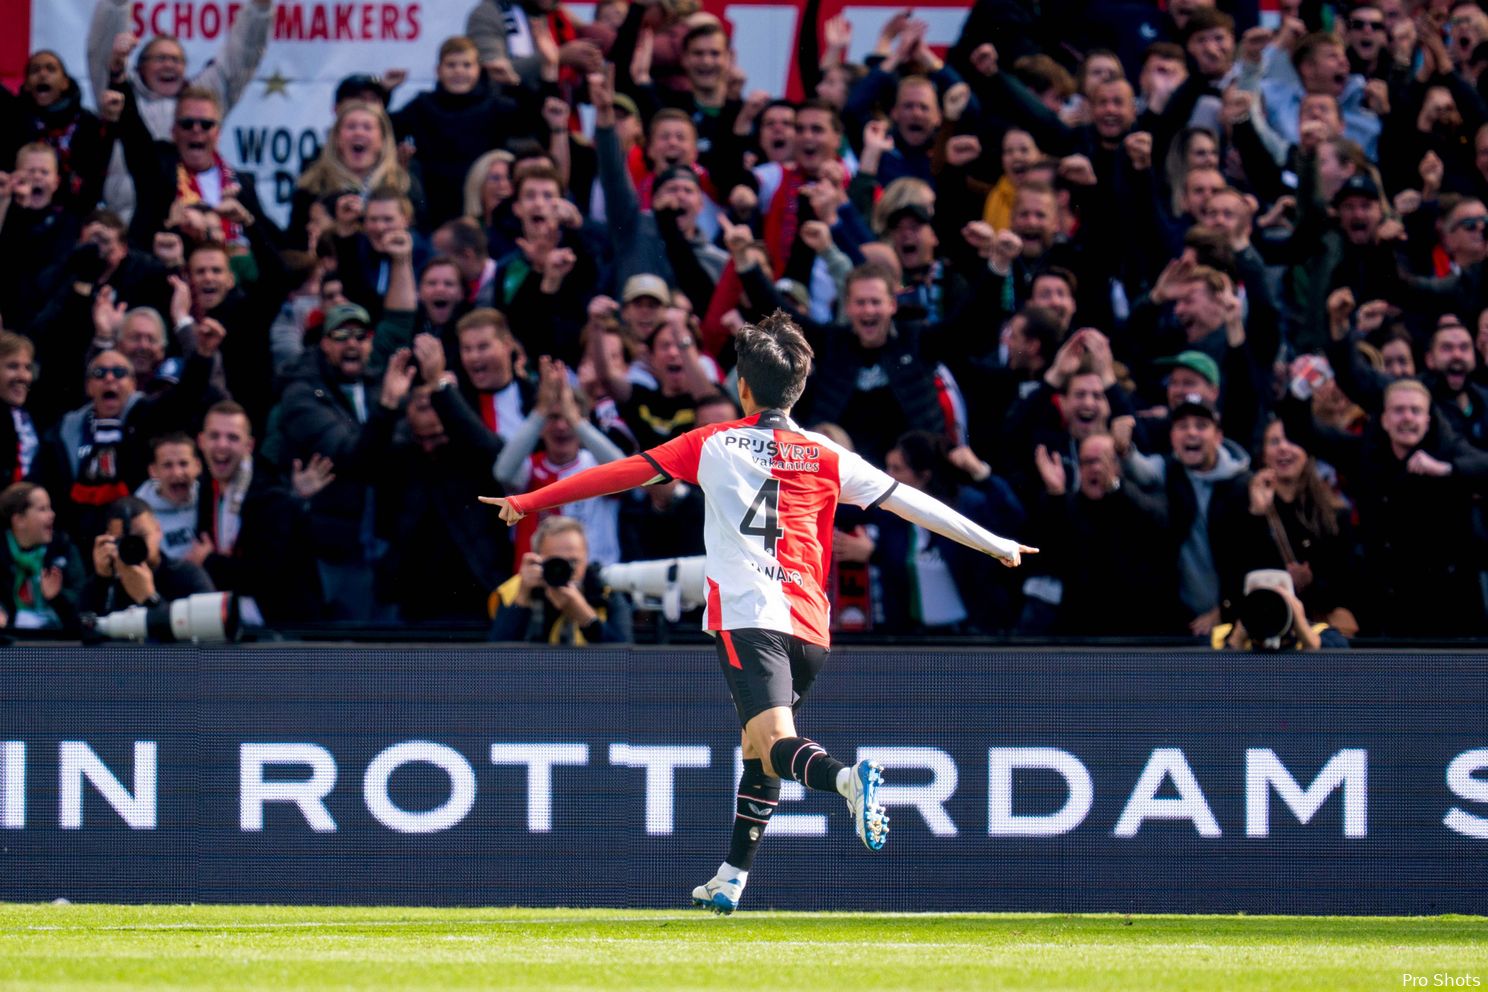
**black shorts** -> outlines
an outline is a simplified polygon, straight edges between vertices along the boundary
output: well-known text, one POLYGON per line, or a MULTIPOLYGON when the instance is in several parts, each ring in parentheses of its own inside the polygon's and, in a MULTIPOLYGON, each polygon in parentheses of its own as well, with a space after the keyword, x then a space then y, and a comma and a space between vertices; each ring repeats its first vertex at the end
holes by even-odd
POLYGON ((829 649, 780 632, 757 628, 744 628, 718 632, 715 638, 719 660, 742 725, 766 709, 784 706, 797 710, 826 661, 829 649))

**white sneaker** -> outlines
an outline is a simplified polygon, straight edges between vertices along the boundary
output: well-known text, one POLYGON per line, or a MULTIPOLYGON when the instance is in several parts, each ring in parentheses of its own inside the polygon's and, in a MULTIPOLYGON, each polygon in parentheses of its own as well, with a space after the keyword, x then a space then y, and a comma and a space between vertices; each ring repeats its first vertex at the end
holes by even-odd
POLYGON ((693 889, 692 896, 695 906, 709 909, 718 915, 730 915, 735 911, 742 896, 744 884, 740 879, 721 879, 716 876, 703 885, 693 889))
POLYGON ((865 759, 860 761, 851 769, 850 790, 846 799, 854 820, 855 831, 868 849, 876 851, 882 849, 886 842, 889 829, 887 825, 889 818, 885 815, 883 806, 877 803, 877 790, 882 781, 882 769, 875 763, 865 759))

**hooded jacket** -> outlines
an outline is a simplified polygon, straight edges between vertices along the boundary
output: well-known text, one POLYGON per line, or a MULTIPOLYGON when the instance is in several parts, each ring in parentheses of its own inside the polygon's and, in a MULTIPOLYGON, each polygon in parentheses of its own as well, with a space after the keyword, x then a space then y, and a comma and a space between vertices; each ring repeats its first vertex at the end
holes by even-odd
POLYGON ((1220 563, 1215 560, 1219 542, 1211 540, 1210 522, 1232 519, 1235 511, 1243 512, 1248 503, 1250 457, 1236 442, 1224 438, 1218 450, 1214 466, 1206 470, 1188 469, 1172 455, 1160 457, 1142 455, 1133 450, 1125 459, 1126 475, 1148 490, 1163 489, 1169 506, 1169 537, 1178 567, 1179 599, 1195 617, 1217 606, 1227 615, 1235 604, 1221 600, 1220 563))
POLYGON ((161 491, 158 481, 152 477, 140 485, 134 494, 148 505, 162 526, 161 553, 164 557, 174 560, 182 560, 190 550, 196 539, 196 524, 200 491, 200 482, 193 483, 190 500, 184 504, 177 504, 169 500, 161 491))

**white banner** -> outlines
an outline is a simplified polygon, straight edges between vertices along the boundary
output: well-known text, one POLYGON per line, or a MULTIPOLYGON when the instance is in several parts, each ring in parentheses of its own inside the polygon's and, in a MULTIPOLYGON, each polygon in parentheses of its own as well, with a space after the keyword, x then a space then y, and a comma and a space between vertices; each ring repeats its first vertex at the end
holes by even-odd
MULTIPOLYGON (((433 85, 434 61, 442 39, 462 32, 469 5, 462 2, 281 3, 275 4, 272 38, 254 76, 224 124, 219 147, 232 165, 255 176, 259 195, 270 218, 283 225, 297 176, 316 155, 333 118, 334 90, 341 78, 358 73, 377 74, 391 68, 407 68, 410 78, 399 95, 405 99, 433 85)), ((145 40, 157 34, 175 34, 185 49, 191 74, 222 52, 230 23, 244 3, 151 0, 132 4, 132 29, 145 40)), ((59 52, 70 74, 87 89, 86 41, 94 4, 91 0, 33 0, 32 49, 47 48, 59 52)))
MULTIPOLYGON (((223 128, 220 149, 235 168, 255 175, 259 195, 270 217, 284 224, 296 177, 316 155, 333 118, 334 89, 341 78, 358 73, 377 74, 392 68, 407 69, 410 77, 394 98, 394 107, 433 86, 437 50, 445 38, 462 33, 474 0, 389 0, 342 3, 275 1, 272 33, 265 56, 223 128)), ((795 50, 797 3, 708 3, 733 24, 733 49, 749 77, 748 90, 763 89, 777 94, 785 91, 795 50)), ((160 34, 176 35, 186 50, 190 74, 221 52, 230 26, 245 0, 134 0, 131 9, 132 30, 144 39, 160 34)), ((87 91, 86 41, 95 0, 29 0, 32 7, 31 48, 57 51, 72 77, 87 91)), ((856 27, 851 57, 866 56, 883 21, 903 5, 897 0, 870 0, 843 8, 856 27)), ((918 8, 915 15, 929 22, 928 40, 937 46, 953 43, 965 15, 965 5, 940 3, 918 8)), ((580 21, 591 16, 592 4, 564 5, 580 21)))

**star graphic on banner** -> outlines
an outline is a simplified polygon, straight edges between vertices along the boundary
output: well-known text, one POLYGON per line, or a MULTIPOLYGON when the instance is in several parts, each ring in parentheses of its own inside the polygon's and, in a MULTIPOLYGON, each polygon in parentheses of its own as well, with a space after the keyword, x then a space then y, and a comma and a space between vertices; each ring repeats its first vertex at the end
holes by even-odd
POLYGON ((265 97, 278 93, 288 98, 288 93, 287 89, 289 81, 276 67, 272 75, 263 80, 266 86, 265 97))

